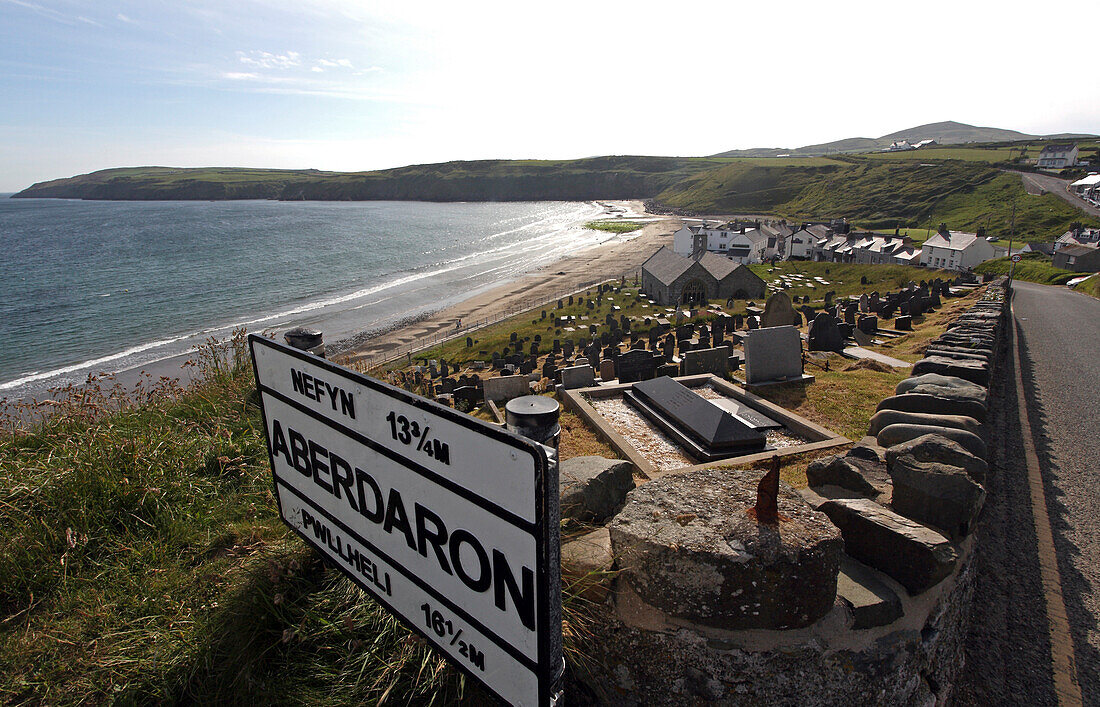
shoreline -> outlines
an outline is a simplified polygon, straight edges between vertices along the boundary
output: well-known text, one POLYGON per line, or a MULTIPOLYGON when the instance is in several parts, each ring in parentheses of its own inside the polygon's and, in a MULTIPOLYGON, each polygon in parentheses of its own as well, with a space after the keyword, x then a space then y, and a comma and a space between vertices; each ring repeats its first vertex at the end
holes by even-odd
POLYGON ((595 282, 622 276, 632 277, 640 271, 640 265, 662 245, 671 245, 671 236, 679 228, 680 217, 649 214, 640 200, 625 201, 601 201, 597 203, 625 208, 622 219, 628 221, 632 215, 649 219, 659 215, 659 220, 648 221, 639 234, 624 239, 612 235, 605 241, 509 281, 475 294, 454 305, 429 313, 417 320, 359 341, 354 341, 358 336, 348 337, 354 343, 334 355, 350 364, 384 360, 404 348, 440 335, 461 335, 482 320, 496 320, 509 313, 517 313, 541 301, 580 290, 595 282), (456 327, 460 321, 468 325, 464 328, 456 327))
MULTIPOLYGON (((595 281, 624 275, 631 277, 658 247, 671 242, 671 234, 679 227, 680 217, 649 214, 641 200, 606 200, 591 203, 623 210, 605 214, 601 218, 621 218, 628 221, 633 217, 647 219, 640 234, 627 237, 608 234, 605 241, 510 280, 479 291, 450 306, 418 313, 374 330, 366 321, 353 333, 338 340, 326 341, 331 357, 349 365, 368 363, 373 359, 386 358, 394 352, 434 336, 460 334, 480 321, 498 319, 506 313, 515 313, 549 297, 576 291, 595 281), (465 322, 466 327, 456 331, 457 321, 465 322)), ((184 365, 195 354, 187 352, 102 375, 130 391, 142 377, 177 379, 182 386, 190 385, 197 377, 196 369, 184 365)), ((45 395, 26 398, 7 398, 9 403, 33 406, 36 401, 49 400, 55 396, 45 395)), ((101 375, 99 370, 88 374, 101 375)))

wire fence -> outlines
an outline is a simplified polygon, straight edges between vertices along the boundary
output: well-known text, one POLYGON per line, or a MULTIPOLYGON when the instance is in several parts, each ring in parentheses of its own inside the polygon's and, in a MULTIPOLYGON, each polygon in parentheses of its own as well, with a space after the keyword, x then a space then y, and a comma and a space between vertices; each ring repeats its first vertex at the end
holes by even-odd
POLYGON ((411 361, 414 355, 468 335, 472 332, 494 325, 517 315, 586 291, 595 286, 628 278, 636 282, 636 267, 612 277, 604 277, 592 280, 572 289, 559 291, 538 299, 509 307, 491 317, 482 318, 471 321, 462 321, 459 327, 438 331, 374 356, 360 358, 355 361, 356 367, 366 371, 372 371, 402 358, 406 358, 411 361))

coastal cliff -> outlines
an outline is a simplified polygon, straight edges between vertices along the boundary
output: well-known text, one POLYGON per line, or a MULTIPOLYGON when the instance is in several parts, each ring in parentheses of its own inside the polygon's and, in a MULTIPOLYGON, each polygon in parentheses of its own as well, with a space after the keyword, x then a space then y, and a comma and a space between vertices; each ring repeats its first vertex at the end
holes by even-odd
POLYGON ((499 160, 418 165, 370 172, 343 173, 302 170, 143 167, 104 170, 68 178, 38 183, 16 194, 14 198, 69 198, 95 200, 225 200, 229 199, 490 201, 627 199, 651 197, 697 173, 724 165, 728 161, 720 158, 612 157, 559 161, 527 160, 499 160))

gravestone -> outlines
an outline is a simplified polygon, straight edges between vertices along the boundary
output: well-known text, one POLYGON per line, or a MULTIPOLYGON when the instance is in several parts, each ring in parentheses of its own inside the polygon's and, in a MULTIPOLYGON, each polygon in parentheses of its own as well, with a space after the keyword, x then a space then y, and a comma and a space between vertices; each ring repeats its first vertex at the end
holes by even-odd
POLYGON ((595 386, 595 378, 593 368, 585 364, 561 369, 562 386, 566 389, 571 389, 591 387, 595 386))
POLYGON ((600 377, 602 381, 611 381, 615 379, 615 365, 613 361, 609 359, 606 359, 600 362, 600 377))
POLYGON ((843 318, 845 323, 854 325, 856 322, 856 317, 858 313, 858 304, 849 304, 844 307, 843 314, 843 318))
POLYGON ((910 316, 906 315, 896 317, 894 321, 894 328, 899 331, 912 331, 912 320, 910 316))
POLYGON ((655 377, 674 377, 679 375, 679 367, 675 364, 669 363, 665 363, 657 366, 655 373, 655 377))
POLYGON ((474 386, 463 386, 454 389, 452 394, 456 409, 467 411, 479 405, 483 402, 483 394, 482 390, 474 386))
POLYGON ((821 312, 815 318, 809 329, 808 338, 808 349, 812 351, 841 351, 844 347, 844 341, 835 318, 827 312, 821 312))
POLYGON ((655 375, 657 362, 653 355, 647 351, 633 349, 619 356, 616 365, 619 383, 630 383, 652 379, 655 375))
POLYGON ((495 402, 507 401, 517 397, 530 394, 530 385, 526 376, 511 375, 484 379, 483 392, 485 399, 495 402))
POLYGON ((801 320, 793 308, 790 297, 784 292, 777 292, 767 299, 761 319, 761 327, 765 328, 781 326, 797 326, 801 324, 801 320))
POLYGON ((858 305, 859 311, 865 313, 870 311, 870 299, 867 294, 861 294, 858 305))
POLYGON ((792 326, 759 329, 750 332, 744 341, 746 380, 748 384, 754 384, 802 377, 802 355, 801 342, 798 330, 792 326))
POLYGON ((878 322, 877 317, 871 315, 859 316, 858 327, 859 330, 868 335, 873 334, 878 331, 878 322))
POLYGON ((725 345, 720 347, 695 350, 686 353, 681 364, 681 375, 713 374, 719 376, 724 377, 728 374, 731 349, 725 345))
POLYGON ((695 456, 708 460, 739 453, 762 450, 766 443, 765 435, 671 378, 661 377, 637 383, 623 396, 644 414, 669 432, 695 456))
POLYGON ((474 343, 472 338, 467 336, 466 341, 466 347, 468 348, 472 348, 473 344, 474 343))

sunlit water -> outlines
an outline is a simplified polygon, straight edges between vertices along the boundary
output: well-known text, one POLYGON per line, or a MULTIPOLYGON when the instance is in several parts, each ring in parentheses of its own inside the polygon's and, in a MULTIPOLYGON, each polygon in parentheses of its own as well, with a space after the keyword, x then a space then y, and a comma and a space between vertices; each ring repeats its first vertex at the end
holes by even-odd
POLYGON ((598 205, 572 202, 490 203, 228 201, 224 202, 109 202, 4 198, 0 199, 0 397, 34 396, 52 386, 84 380, 90 372, 123 370, 182 353, 209 336, 224 336, 239 325, 255 331, 301 324, 320 327, 329 343, 452 304, 472 294, 609 238, 609 234, 583 229, 584 222, 603 213, 598 205))

